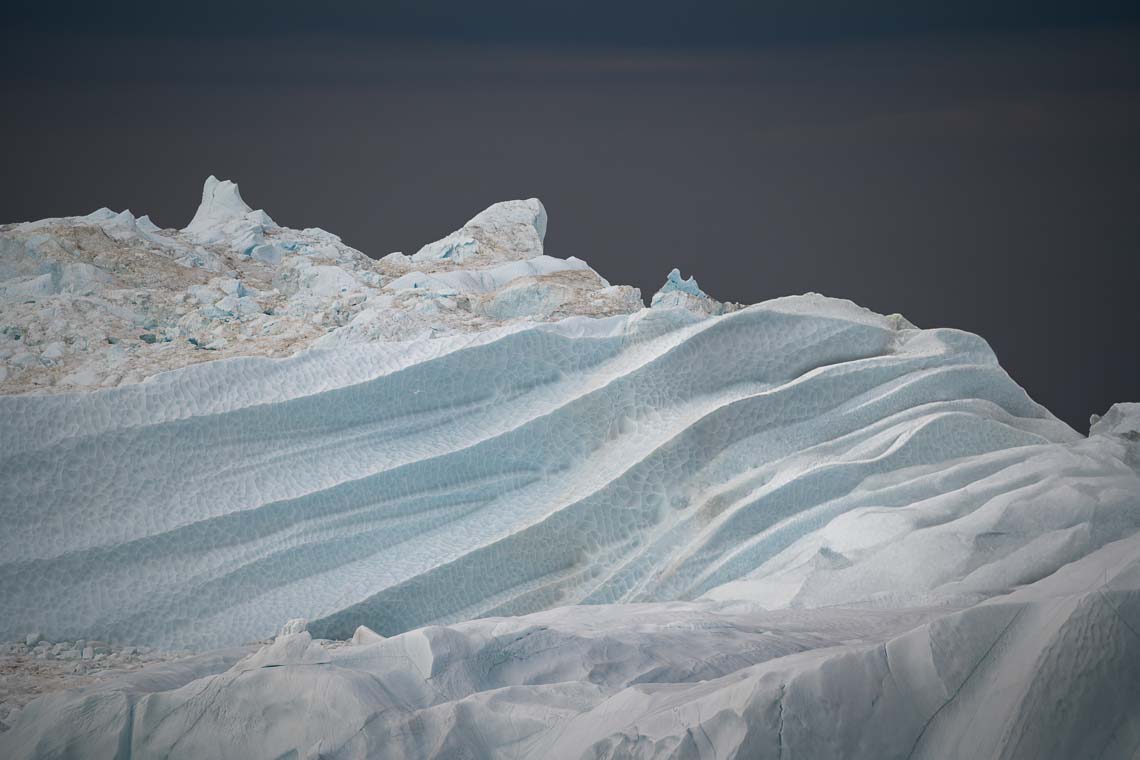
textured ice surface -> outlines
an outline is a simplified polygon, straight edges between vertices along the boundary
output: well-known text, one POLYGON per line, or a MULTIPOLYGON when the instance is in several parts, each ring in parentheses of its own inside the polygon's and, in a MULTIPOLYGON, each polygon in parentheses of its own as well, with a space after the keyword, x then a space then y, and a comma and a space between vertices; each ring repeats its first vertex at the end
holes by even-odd
POLYGON ((149 382, 95 393, 0 397, 0 510, 8 517, 0 545, 0 638, 35 629, 50 637, 124 640, 167 647, 215 646, 265 638, 291 617, 306 617, 314 635, 347 638, 362 623, 384 635, 483 615, 522 614, 561 604, 674 600, 742 594, 770 606, 970 603, 1038 578, 1136 528, 1138 483, 1117 438, 1084 439, 1038 406, 1001 370, 984 341, 960 331, 907 329, 846 302, 811 296, 786 298, 703 320, 682 309, 647 310, 630 317, 528 324, 430 341, 314 350, 281 360, 250 358, 212 362, 157 376, 149 382))
POLYGON ((284 636, 236 664, 226 657, 164 666, 85 691, 51 695, 25 707, 12 731, 0 736, 0 745, 11 757, 478 758, 632 758, 797 757, 852 760, 892 758, 1129 758, 1140 737, 1140 544, 1135 537, 1103 547, 1043 581, 966 609, 838 609, 767 611, 743 601, 566 607, 522 617, 483 619, 327 649, 304 633, 284 636))
POLYGON ((286 229, 244 202, 236 184, 210 177, 203 188, 201 205, 185 230, 160 230, 147 218, 103 208, 89 215, 0 226, 0 392, 60 392, 137 383, 162 371, 211 360, 241 356, 287 356, 309 347, 426 338, 484 330, 516 321, 552 321, 575 315, 601 317, 643 309, 638 289, 611 285, 579 259, 544 256, 545 213, 537 200, 498 203, 473 218, 459 233, 473 245, 464 255, 406 257, 395 253, 375 262, 322 229, 286 229))
POLYGON ((648 310, 634 289, 611 285, 581 261, 544 255, 545 212, 536 200, 496 204, 435 245, 373 263, 323 230, 286 230, 244 204, 234 185, 211 180, 190 229, 161 231, 123 211, 0 229, 0 302, 8 322, 1 357, 20 391, 43 379, 101 391, 0 395, 0 639, 93 640, 184 649, 227 646, 282 635, 240 664, 223 655, 29 703, 0 741, 0 756, 371 757, 1131 757, 1140 743, 1140 411, 1118 403, 1082 437, 1027 397, 980 337, 950 329, 926 329, 815 294, 744 306, 717 302, 674 270, 648 310))

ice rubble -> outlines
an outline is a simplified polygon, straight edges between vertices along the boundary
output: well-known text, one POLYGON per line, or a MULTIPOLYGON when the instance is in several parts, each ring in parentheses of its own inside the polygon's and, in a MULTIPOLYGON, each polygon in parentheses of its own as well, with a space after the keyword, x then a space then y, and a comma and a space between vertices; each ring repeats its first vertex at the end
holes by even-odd
POLYGON ((127 672, 191 656, 193 652, 169 652, 131 645, 115 645, 97 640, 47 641, 34 632, 27 635, 23 641, 0 643, 0 733, 8 730, 18 717, 25 705, 37 697, 56 691, 81 688, 107 682, 127 672))
POLYGON ((294 230, 278 226, 266 213, 246 205, 236 184, 209 177, 198 210, 184 230, 159 230, 147 217, 101 209, 91 215, 0 226, 0 392, 62 392, 135 383, 163 371, 214 359, 242 356, 288 356, 313 345, 332 346, 368 341, 399 341, 477 331, 520 320, 555 320, 575 315, 602 316, 640 311, 642 303, 637 289, 610 285, 579 258, 558 259, 542 254, 547 217, 538 200, 499 202, 476 216, 456 234, 474 242, 465 256, 390 255, 376 262, 321 229, 294 230))
POLYGON ((1082 437, 1025 396, 980 337, 877 315, 848 302, 807 294, 745 307, 717 302, 674 269, 647 310, 634 289, 612 286, 579 259, 554 259, 541 250, 547 215, 537 199, 496 204, 438 243, 373 262, 322 230, 286 230, 246 205, 234 185, 210 179, 191 227, 167 231, 114 212, 0 228, 9 392, 109 385, 100 391, 0 395, 0 638, 86 639, 200 649, 267 638, 289 622, 275 644, 239 663, 221 656, 34 701, 0 742, 12 757, 112 756, 122 746, 133 756, 356 756, 747 757, 1128 757, 1140 740, 1140 477, 1136 474, 1140 406, 1117 404, 1082 437))

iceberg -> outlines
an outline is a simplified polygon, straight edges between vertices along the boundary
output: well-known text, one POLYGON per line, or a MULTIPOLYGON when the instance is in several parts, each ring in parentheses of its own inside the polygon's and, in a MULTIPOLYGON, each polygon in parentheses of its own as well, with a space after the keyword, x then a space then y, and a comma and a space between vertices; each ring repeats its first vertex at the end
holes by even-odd
POLYGON ((182 232, 136 223, 120 239, 84 237, 90 227, 123 222, 115 213, 0 227, 5 317, 35 340, 6 338, 0 430, 0 640, 105 641, 204 653, 30 701, 0 738, 4 757, 116 756, 545 757, 1131 757, 1140 729, 1140 404, 1117 404, 1081 435, 1027 396, 979 336, 876 314, 847 301, 808 293, 747 306, 718 302, 674 269, 646 309, 636 289, 612 285, 581 260, 545 254, 546 211, 536 199, 496 204, 435 245, 373 261, 325 231, 283 229, 242 202, 236 185, 209 178, 195 220, 182 232), (101 343, 55 333, 29 291, 58 314, 84 307, 101 343), (53 261, 71 256, 74 287, 53 287, 53 261), (222 274, 188 265, 183 255, 201 246, 222 274), (151 294, 140 307, 114 300, 125 286, 151 294), (245 248, 253 226, 271 249, 245 248))

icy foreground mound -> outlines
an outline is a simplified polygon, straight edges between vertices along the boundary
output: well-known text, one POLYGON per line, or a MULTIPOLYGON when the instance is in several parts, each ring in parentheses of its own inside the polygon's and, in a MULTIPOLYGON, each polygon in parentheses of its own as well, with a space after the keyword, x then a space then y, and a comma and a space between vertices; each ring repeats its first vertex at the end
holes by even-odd
POLYGON ((235 185, 210 179, 192 225, 179 232, 113 212, 0 228, 8 341, 9 391, 102 387, 101 391, 0 395, 0 638, 88 639, 197 649, 266 639, 295 617, 310 620, 241 664, 220 656, 33 702, 0 741, 0 756, 363 757, 1036 757, 1129 756, 1140 742, 1140 443, 1140 407, 1118 404, 1081 437, 1027 397, 979 337, 950 329, 927 330, 820 295, 789 297, 744 308, 715 301, 675 270, 646 310, 633 289, 611 286, 582 261, 543 253, 546 213, 536 199, 498 204, 414 255, 392 254, 375 263, 321 230, 289 231, 244 203, 235 185), (354 646, 326 647, 310 637, 347 639, 364 624, 354 646))
POLYGON ((50 696, 28 705, 15 729, 0 739, 12 757, 62 757, 597 758, 807 757, 816 760, 906 758, 1128 758, 1140 738, 1140 544, 1134 537, 1104 547, 1043 581, 962 611, 837 609, 767 612, 747 603, 672 603, 568 607, 516 618, 489 618, 326 650, 306 632, 283 636, 235 665, 224 655, 130 675, 86 691, 50 696))

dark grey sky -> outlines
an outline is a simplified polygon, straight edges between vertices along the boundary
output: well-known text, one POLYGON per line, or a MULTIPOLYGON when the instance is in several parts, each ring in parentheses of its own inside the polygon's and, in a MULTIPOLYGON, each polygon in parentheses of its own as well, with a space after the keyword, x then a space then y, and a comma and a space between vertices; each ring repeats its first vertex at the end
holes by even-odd
POLYGON ((638 285, 648 297, 675 265, 717 297, 748 302, 811 290, 848 298, 881 312, 900 311, 922 326, 956 326, 986 336, 1011 374, 1035 397, 1079 429, 1114 400, 1140 399, 1140 264, 1140 16, 1129 4, 954 3, 952 9, 913 9, 910 3, 872 3, 858 14, 845 3, 726 3, 716 7, 679 0, 642 4, 588 2, 549 10, 535 3, 461 4, 448 2, 332 4, 206 2, 187 5, 17 3, 0 43, 5 168, 0 186, 0 220, 12 221, 127 207, 168 227, 187 223, 207 173, 238 180, 245 198, 287 226, 323 226, 371 255, 416 250, 496 200, 537 195, 550 211, 549 253, 584 258, 612 281, 638 285))

